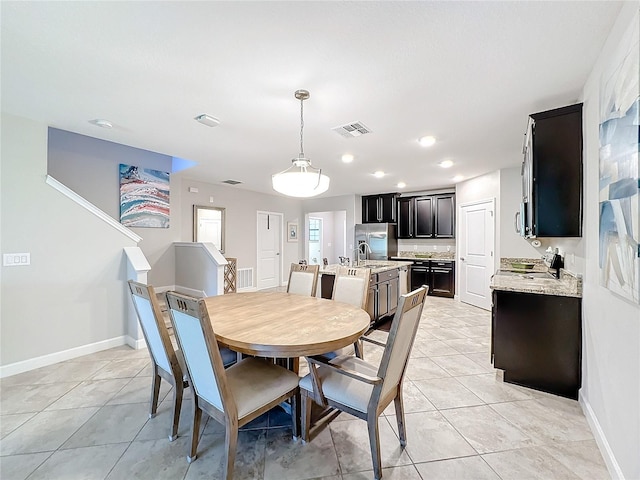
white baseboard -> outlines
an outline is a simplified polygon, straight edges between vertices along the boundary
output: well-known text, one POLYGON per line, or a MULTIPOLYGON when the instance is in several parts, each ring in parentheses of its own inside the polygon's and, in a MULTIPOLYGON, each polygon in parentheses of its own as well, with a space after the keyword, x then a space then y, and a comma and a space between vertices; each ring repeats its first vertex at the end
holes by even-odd
POLYGON ((595 439, 599 449, 605 462, 610 475, 615 480, 624 480, 624 475, 618 463, 595 414, 588 401, 583 395, 580 389, 578 399, 595 439))
POLYGON ((0 378, 7 377, 57 363, 104 350, 128 344, 127 337, 122 336, 65 350, 2 366, 0 366, 0 378))
POLYGON ((130 336, 126 336, 126 344, 132 348, 137 350, 146 348, 146 342, 144 338, 140 339, 137 340, 130 336))

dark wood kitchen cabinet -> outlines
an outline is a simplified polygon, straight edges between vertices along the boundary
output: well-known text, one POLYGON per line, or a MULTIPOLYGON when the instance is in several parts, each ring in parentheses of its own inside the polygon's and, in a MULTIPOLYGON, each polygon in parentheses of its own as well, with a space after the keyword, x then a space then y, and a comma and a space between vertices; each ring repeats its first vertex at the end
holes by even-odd
POLYGON ((434 215, 433 201, 434 197, 430 196, 425 197, 419 197, 415 198, 415 229, 414 238, 433 238, 434 227, 433 219, 434 215))
POLYGON ((415 199, 412 197, 401 197, 397 199, 398 210, 397 221, 397 239, 408 239, 414 237, 414 205, 415 199))
POLYGON ((454 261, 448 261, 430 260, 430 295, 453 298, 455 290, 455 276, 454 261))
POLYGON ((450 195, 439 195, 434 197, 434 238, 455 238, 455 194, 450 195))
POLYGON ((387 194, 371 195, 362 197, 362 223, 396 223, 396 203, 397 193, 389 193, 387 194))
POLYGON ((411 291, 424 285, 429 286, 428 295, 453 298, 455 293, 455 262, 451 260, 433 260, 416 260, 411 267, 410 277, 411 281, 411 291))
POLYGON ((582 123, 582 104, 577 104, 531 115, 525 143, 525 157, 522 168, 523 186, 523 199, 524 231, 520 233, 527 237, 582 237, 583 168, 582 155, 583 146, 582 123))
MULTIPOLYGON (((413 207, 414 211, 413 228, 409 229, 413 232, 413 237, 401 237, 404 238, 455 238, 455 194, 443 194, 418 197, 414 198, 413 207)), ((403 218, 399 215, 399 221, 398 230, 405 227, 402 224, 403 218)))
POLYGON ((504 371, 504 381, 575 399, 577 399, 581 383, 581 298, 508 291, 493 290, 492 325, 492 352, 494 367, 504 371))

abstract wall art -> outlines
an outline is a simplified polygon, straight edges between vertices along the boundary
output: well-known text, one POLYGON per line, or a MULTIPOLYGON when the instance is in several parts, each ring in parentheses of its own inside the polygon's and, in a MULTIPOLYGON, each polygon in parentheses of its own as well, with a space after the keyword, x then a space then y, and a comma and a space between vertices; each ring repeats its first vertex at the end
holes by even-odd
POLYGON ((640 125, 639 37, 637 23, 626 36, 628 48, 623 58, 606 69, 600 84, 600 133, 599 196, 599 264, 601 285, 631 302, 640 303, 640 177, 639 173, 640 125))
POLYGON ((170 193, 169 172, 165 172, 128 165, 119 164, 120 180, 120 221, 124 226, 133 227, 169 228, 170 210, 170 193))

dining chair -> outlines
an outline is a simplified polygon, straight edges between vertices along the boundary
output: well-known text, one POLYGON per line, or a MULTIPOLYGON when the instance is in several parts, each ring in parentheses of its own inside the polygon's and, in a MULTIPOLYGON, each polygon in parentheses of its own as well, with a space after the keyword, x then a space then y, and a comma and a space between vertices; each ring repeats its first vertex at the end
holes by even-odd
POLYGON ((204 411, 212 418, 225 426, 225 460, 223 464, 223 476, 218 478, 232 479, 239 428, 287 399, 292 398, 292 425, 294 438, 298 436, 297 418, 298 406, 298 375, 293 372, 262 359, 251 357, 245 358, 227 369, 223 366, 217 342, 204 300, 199 300, 175 293, 167 293, 167 302, 176 337, 183 352, 192 390, 193 414, 190 449, 187 457, 188 463, 196 459, 202 411, 204 411))
POLYGON ((331 360, 318 356, 308 358, 310 373, 300 380, 300 390, 302 401, 302 436, 304 441, 309 441, 312 400, 324 407, 329 406, 366 420, 367 424, 375 479, 382 478, 378 417, 392 401, 394 401, 400 444, 404 447, 407 443, 402 392, 403 380, 422 312, 428 288, 424 286, 407 294, 401 296, 397 311, 394 315, 386 344, 364 337, 365 341, 384 347, 382 359, 379 365, 373 365, 359 358, 347 355, 339 356, 331 360))
POLYGON ((128 282, 131 296, 151 359, 152 367, 152 385, 149 418, 155 417, 157 409, 161 379, 163 379, 173 386, 173 406, 171 416, 171 432, 169 436, 170 441, 176 440, 177 436, 184 387, 188 386, 186 379, 186 372, 181 352, 174 349, 156 294, 152 286, 129 280, 128 282))
POLYGON ((319 271, 319 265, 304 265, 293 263, 291 265, 287 290, 288 293, 311 296, 315 296, 319 271))
MULTIPOLYGON (((334 282, 332 294, 332 300, 350 304, 366 310, 371 272, 371 268, 360 268, 346 267, 340 266, 337 270, 334 282)), ((362 359, 363 353, 362 344, 358 341, 351 347, 346 347, 337 351, 324 354, 325 358, 332 358, 339 355, 356 353, 355 354, 362 359)))

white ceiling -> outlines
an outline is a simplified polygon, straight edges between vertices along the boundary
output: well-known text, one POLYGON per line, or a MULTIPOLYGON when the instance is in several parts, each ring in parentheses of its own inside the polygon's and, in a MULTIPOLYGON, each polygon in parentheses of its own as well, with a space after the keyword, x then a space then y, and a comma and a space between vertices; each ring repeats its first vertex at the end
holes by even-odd
POLYGON ((199 164, 184 175, 215 184, 227 179, 241 180, 240 188, 272 193, 270 175, 286 168, 299 151, 299 103, 292 95, 297 88, 309 89, 311 97, 304 105, 304 145, 306 155, 332 179, 326 196, 397 191, 396 184, 403 180, 410 191, 452 186, 454 174, 469 178, 521 162, 521 144, 528 114, 575 103, 621 6, 620 2, 94 2, 1 2, 2 110, 70 131, 191 160, 199 164), (361 121, 374 133, 345 140, 330 128, 355 121, 361 121), (192 119, 203 112, 221 119, 218 128, 208 128, 192 119), (438 137, 436 145, 426 150, 415 141, 424 134, 438 137), (107 131, 87 122, 97 118, 109 119, 115 127, 107 131), (339 158, 346 152, 354 154, 355 162, 344 165, 339 158), (456 163, 446 171, 437 164, 447 157, 456 163), (388 173, 382 180, 370 175, 377 169, 388 173))

